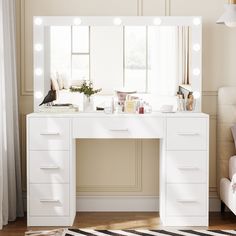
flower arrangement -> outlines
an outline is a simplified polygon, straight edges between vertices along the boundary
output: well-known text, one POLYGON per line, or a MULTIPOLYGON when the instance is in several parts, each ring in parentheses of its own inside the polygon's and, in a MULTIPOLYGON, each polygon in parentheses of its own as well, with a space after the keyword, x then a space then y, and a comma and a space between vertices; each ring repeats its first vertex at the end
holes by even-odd
POLYGON ((93 84, 90 80, 89 82, 85 80, 84 80, 81 86, 80 87, 76 86, 71 86, 70 89, 71 92, 76 92, 85 93, 83 94, 89 98, 94 94, 95 94, 102 91, 101 87, 100 89, 95 89, 93 88, 93 84))

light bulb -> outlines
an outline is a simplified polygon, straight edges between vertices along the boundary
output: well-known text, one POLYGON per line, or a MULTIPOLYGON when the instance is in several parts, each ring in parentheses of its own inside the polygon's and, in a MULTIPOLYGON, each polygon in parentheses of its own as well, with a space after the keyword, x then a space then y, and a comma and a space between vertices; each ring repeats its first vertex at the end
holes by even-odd
POLYGON ((75 25, 80 25, 82 22, 83 21, 79 18, 74 18, 73 23, 75 25))
POLYGON ((42 92, 40 91, 36 91, 34 95, 36 99, 41 99, 43 96, 42 92))
POLYGON ((192 93, 194 94, 193 95, 195 99, 199 99, 201 96, 200 92, 196 91, 192 93))
POLYGON ((38 68, 36 69, 35 70, 35 75, 40 76, 41 76, 43 72, 42 73, 42 69, 38 68))
POLYGON ((117 17, 118 18, 114 18, 113 20, 113 24, 116 25, 121 25, 122 21, 121 19, 117 17))
POLYGON ((201 24, 201 19, 197 17, 193 19, 193 24, 197 26, 201 24))
POLYGON ((155 25, 161 25, 162 21, 160 18, 154 18, 153 23, 155 25))
POLYGON ((37 52, 42 51, 43 47, 42 44, 35 44, 34 48, 36 52, 37 51, 39 51, 37 52))
POLYGON ((39 25, 38 26, 42 24, 43 21, 42 18, 38 17, 37 18, 36 17, 34 21, 35 25, 39 25))
POLYGON ((200 69, 199 68, 195 68, 194 70, 193 68, 193 75, 197 76, 200 75, 200 69))
POLYGON ((199 44, 194 44, 193 46, 193 50, 197 52, 200 51, 200 47, 201 48, 199 44))
POLYGON ((236 27, 236 22, 225 22, 225 25, 229 27, 236 27))

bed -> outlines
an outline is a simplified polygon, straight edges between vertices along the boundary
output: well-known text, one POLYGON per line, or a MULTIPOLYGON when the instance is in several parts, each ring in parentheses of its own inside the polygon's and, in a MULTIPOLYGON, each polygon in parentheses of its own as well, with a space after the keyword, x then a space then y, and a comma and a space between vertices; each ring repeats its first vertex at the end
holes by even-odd
POLYGON ((217 175, 218 191, 220 196, 221 202, 221 211, 224 212, 225 205, 236 215, 236 167, 236 151, 233 136, 230 128, 236 124, 236 87, 221 87, 218 92, 218 103, 217 126, 217 175))

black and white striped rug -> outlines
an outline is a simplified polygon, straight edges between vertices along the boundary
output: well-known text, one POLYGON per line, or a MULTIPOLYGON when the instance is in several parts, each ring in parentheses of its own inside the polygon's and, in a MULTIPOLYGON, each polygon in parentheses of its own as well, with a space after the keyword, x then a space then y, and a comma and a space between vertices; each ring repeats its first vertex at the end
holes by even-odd
POLYGON ((67 229, 63 232, 63 236, 116 236, 192 236, 227 236, 231 236, 235 235, 236 236, 236 230, 100 230, 80 229, 67 229))

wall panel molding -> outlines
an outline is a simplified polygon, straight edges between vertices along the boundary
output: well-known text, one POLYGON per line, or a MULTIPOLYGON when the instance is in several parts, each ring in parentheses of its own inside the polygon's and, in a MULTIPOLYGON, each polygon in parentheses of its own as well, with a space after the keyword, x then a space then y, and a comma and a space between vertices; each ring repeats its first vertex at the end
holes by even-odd
POLYGON ((136 140, 135 143, 135 167, 134 165, 135 171, 135 176, 133 185, 101 185, 97 186, 89 185, 77 186, 76 191, 77 191, 77 195, 82 192, 138 192, 142 191, 142 141, 140 140, 136 140))
POLYGON ((171 0, 165 0, 165 16, 170 16, 171 14, 170 9, 171 11, 171 0))
POLYGON ((202 96, 218 96, 218 91, 206 91, 208 90, 202 92, 202 96))
POLYGON ((21 78, 20 81, 20 90, 21 96, 32 96, 33 94, 33 89, 31 89, 27 88, 27 84, 25 70, 26 70, 25 55, 25 47, 26 49, 25 40, 25 8, 26 6, 25 1, 27 0, 20 0, 21 13, 20 18, 20 42, 21 40, 20 46, 21 44, 20 56, 21 60, 20 65, 21 70, 20 73, 21 78))

